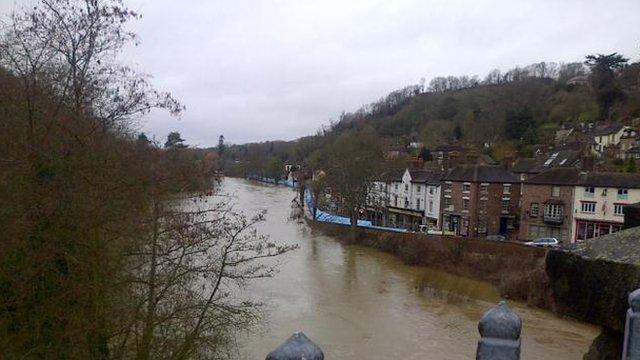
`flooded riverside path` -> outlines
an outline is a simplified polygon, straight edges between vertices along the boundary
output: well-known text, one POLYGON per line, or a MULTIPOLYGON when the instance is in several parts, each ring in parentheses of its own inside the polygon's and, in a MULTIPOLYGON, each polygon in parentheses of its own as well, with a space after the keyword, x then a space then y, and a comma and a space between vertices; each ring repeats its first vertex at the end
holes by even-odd
MULTIPOLYGON (((428 268, 407 266, 394 256, 364 247, 341 244, 336 238, 313 231, 305 224, 290 220, 291 201, 296 195, 292 189, 261 184, 239 179, 226 178, 222 190, 237 197, 238 208, 250 214, 267 209, 267 221, 259 225, 259 231, 280 243, 298 244, 300 248, 279 258, 280 272, 273 278, 251 282, 244 295, 265 304, 263 325, 253 333, 241 336, 238 343, 240 359, 262 359, 296 331, 302 331, 322 348, 327 359, 408 359, 435 360, 474 359, 478 338, 477 324, 482 314, 500 301, 496 290, 489 284, 428 268)), ((562 319, 549 312, 535 309, 510 301, 509 305, 523 319, 522 359, 581 359, 598 332, 596 327, 575 321, 562 319)))

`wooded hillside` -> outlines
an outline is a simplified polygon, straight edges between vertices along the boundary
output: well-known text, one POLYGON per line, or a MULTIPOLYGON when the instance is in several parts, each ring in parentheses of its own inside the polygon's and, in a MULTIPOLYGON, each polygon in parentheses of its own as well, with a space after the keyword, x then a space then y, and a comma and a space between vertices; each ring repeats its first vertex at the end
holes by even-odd
POLYGON ((288 142, 276 141, 230 146, 225 157, 227 162, 241 161, 249 163, 272 157, 282 162, 298 163, 308 161, 312 153, 330 142, 333 137, 348 129, 372 127, 388 146, 406 147, 411 141, 422 142, 429 148, 442 144, 456 142, 481 147, 485 144, 507 143, 521 150, 528 145, 552 142, 555 131, 563 126, 571 127, 581 123, 594 123, 610 120, 628 124, 640 116, 640 63, 609 66, 604 72, 611 71, 613 78, 603 89, 602 80, 596 77, 597 66, 578 62, 563 65, 543 63, 513 69, 504 73, 494 70, 481 81, 476 77, 439 77, 432 80, 429 85, 413 85, 391 93, 386 97, 353 112, 341 114, 338 120, 319 130, 317 134, 288 142), (612 97, 605 112, 600 94, 612 97))

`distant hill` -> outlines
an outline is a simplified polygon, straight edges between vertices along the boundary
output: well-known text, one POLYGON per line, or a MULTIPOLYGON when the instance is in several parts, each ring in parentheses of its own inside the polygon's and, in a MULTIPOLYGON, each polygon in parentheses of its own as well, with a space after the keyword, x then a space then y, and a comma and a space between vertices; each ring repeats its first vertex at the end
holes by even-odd
MULTIPOLYGON (((343 113, 337 121, 314 135, 288 142, 276 141, 229 146, 224 159, 229 162, 241 162, 258 161, 266 157, 274 157, 283 162, 301 163, 309 158, 313 152, 324 145, 328 139, 348 129, 370 126, 388 143, 407 144, 411 141, 423 142, 428 149, 440 144, 455 142, 479 146, 488 143, 510 142, 520 148, 525 145, 552 142, 554 131, 563 126, 602 121, 587 68, 580 63, 560 65, 540 63, 524 68, 516 68, 504 73, 494 70, 483 81, 467 77, 443 77, 432 80, 428 87, 424 85, 414 85, 392 92, 388 96, 351 113, 343 113), (554 65, 552 71, 539 71, 550 65, 554 65)), ((622 95, 614 104, 609 114, 610 119, 629 124, 632 119, 640 117, 640 62, 625 67, 616 73, 615 82, 622 95)))

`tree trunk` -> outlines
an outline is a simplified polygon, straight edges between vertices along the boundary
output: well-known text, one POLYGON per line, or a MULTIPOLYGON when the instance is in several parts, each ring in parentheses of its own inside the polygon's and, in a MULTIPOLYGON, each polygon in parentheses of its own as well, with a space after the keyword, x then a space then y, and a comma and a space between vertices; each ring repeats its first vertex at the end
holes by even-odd
MULTIPOLYGON (((305 186, 303 181, 299 181, 299 193, 300 201, 301 205, 300 205, 304 213, 305 203, 305 186)), ((295 183, 294 184, 295 186, 295 183)), ((314 218, 315 220, 315 217, 314 218)))
POLYGON ((154 224, 153 229, 151 249, 150 265, 148 276, 148 285, 147 308, 145 316, 144 325, 142 334, 140 344, 137 350, 136 359, 139 360, 146 360, 150 358, 151 348, 153 337, 153 332, 155 327, 156 307, 156 275, 157 259, 159 228, 160 215, 158 202, 154 202, 154 207, 153 218, 154 224))
POLYGON ((358 213, 356 210, 352 210, 350 222, 350 231, 352 239, 353 240, 355 240, 357 229, 358 213))

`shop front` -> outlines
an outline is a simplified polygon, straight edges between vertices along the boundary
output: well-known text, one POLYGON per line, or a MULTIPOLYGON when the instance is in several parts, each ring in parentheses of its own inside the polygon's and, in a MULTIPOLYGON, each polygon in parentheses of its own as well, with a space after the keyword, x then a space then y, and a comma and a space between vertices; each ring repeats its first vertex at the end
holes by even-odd
POLYGON ((577 219, 576 222, 576 236, 575 241, 581 241, 586 240, 597 237, 606 235, 620 231, 623 227, 623 223, 619 223, 598 221, 581 220, 577 219))
POLYGON ((442 228, 444 232, 451 235, 468 236, 469 234, 469 219, 459 215, 451 214, 443 214, 442 228))
POLYGON ((406 229, 411 231, 415 231, 419 229, 419 226, 423 224, 423 213, 420 211, 411 210, 389 207, 389 217, 390 223, 393 227, 406 229))

